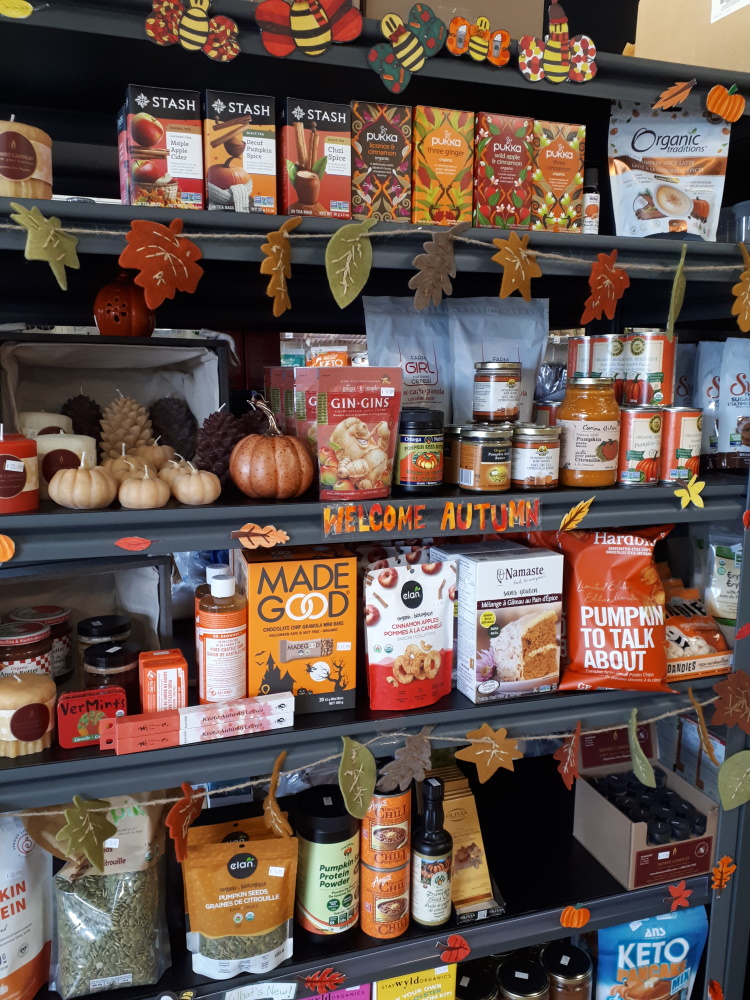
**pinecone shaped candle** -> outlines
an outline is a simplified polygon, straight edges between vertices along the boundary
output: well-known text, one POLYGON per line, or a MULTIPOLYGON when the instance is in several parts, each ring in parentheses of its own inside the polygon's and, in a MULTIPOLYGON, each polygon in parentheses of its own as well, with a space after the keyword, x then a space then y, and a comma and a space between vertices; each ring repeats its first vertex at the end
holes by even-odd
POLYGON ((245 434, 239 420, 222 406, 219 410, 209 415, 197 433, 196 448, 194 462, 198 469, 212 472, 218 476, 223 487, 229 480, 228 470, 230 456, 234 446, 245 434))
POLYGON ((96 401, 81 393, 68 399, 61 408, 61 413, 67 416, 72 420, 74 434, 90 436, 98 441, 100 434, 100 424, 102 416, 101 408, 96 401))
POLYGON ((101 446, 103 458, 118 458, 122 453, 122 444, 128 452, 141 445, 153 445, 152 428, 148 412, 132 398, 120 395, 104 411, 101 423, 101 446))
POLYGON ((154 436, 162 438, 160 443, 169 445, 180 455, 188 461, 195 455, 197 420, 184 399, 168 396, 157 400, 150 406, 149 411, 154 436))

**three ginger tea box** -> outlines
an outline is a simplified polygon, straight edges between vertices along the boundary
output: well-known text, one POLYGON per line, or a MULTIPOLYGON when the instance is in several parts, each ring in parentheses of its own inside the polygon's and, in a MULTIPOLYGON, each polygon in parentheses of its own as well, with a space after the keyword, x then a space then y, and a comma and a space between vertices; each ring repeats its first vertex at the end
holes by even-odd
POLYGON ((534 124, 531 217, 531 230, 580 233, 581 229, 583 193, 583 171, 586 131, 585 126, 536 120, 534 124))
POLYGON ((476 115, 475 154, 474 226, 506 229, 528 229, 530 220, 532 160, 533 119, 482 112, 476 115))
POLYGON ((473 113, 418 105, 414 110, 413 185, 412 222, 449 226, 461 221, 471 221, 473 204, 474 126, 475 118, 473 113))

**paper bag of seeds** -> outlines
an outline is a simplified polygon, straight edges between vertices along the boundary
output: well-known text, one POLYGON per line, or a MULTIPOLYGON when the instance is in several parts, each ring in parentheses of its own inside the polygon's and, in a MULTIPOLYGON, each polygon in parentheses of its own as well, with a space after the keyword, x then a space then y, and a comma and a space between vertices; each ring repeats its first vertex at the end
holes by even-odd
POLYGON ((247 820, 194 827, 188 832, 188 851, 183 870, 188 918, 187 949, 192 952, 192 967, 195 972, 213 979, 226 979, 241 973, 266 973, 293 955, 292 924, 296 878, 298 840, 289 836, 275 837, 266 827, 262 817, 247 820))

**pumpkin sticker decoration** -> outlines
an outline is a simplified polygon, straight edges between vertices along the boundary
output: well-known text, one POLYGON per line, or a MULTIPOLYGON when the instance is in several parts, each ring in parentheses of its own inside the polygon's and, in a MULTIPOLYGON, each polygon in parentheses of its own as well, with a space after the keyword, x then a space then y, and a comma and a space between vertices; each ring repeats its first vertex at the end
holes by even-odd
POLYGON ((241 51, 237 40, 238 30, 236 22, 225 16, 209 17, 211 0, 153 0, 152 15, 145 20, 146 35, 157 45, 166 46, 178 44, 187 51, 201 51, 214 61, 227 62, 235 58, 241 51))
POLYGON ((330 49, 332 43, 344 43, 353 41, 361 35, 363 21, 360 11, 353 6, 351 0, 295 0, 291 4, 283 0, 263 0, 256 9, 256 22, 260 28, 262 45, 271 55, 281 58, 291 55, 297 49, 305 55, 313 57, 321 56, 330 49))
POLYGON ((717 115, 724 120, 731 123, 737 122, 743 115, 745 111, 746 99, 739 93, 736 85, 732 85, 729 89, 721 85, 715 85, 709 92, 706 99, 706 108, 709 113, 717 115))
POLYGON ((560 916, 560 926, 567 928, 580 929, 588 924, 591 915, 590 910, 580 903, 568 906, 563 909, 560 916))
POLYGON ((590 37, 582 34, 570 37, 566 13, 559 3, 553 2, 549 8, 549 33, 544 40, 528 35, 522 36, 519 42, 519 70, 532 83, 546 79, 549 83, 558 84, 568 80, 577 83, 584 83, 593 79, 597 72, 596 57, 596 46, 590 37))
POLYGON ((510 34, 503 29, 491 31, 489 19, 480 16, 474 24, 465 18, 458 16, 451 19, 446 47, 455 56, 469 55, 471 59, 477 62, 487 61, 498 67, 506 65, 510 58, 510 34))
POLYGON ((388 42, 375 44, 370 50, 367 57, 371 69, 378 73, 386 87, 394 94, 399 94, 407 87, 413 73, 418 72, 424 67, 425 61, 438 53, 446 42, 447 27, 427 4, 417 3, 410 10, 407 26, 397 14, 389 14, 381 20, 381 31, 388 42))

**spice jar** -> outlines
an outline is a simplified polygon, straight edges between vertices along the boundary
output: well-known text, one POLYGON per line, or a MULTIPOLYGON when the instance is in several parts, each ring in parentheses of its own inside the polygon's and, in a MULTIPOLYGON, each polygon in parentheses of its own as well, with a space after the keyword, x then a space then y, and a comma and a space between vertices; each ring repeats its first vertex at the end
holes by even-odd
POLYGON ((22 673, 51 674, 51 660, 52 640, 49 626, 32 622, 9 622, 0 624, 0 675, 22 673))
POLYGON ((616 483, 620 429, 620 410, 615 398, 612 378, 579 377, 569 380, 564 400, 558 414, 558 424, 561 428, 560 484, 564 486, 607 487, 616 483))
POLYGON ((499 988, 499 997, 503 1000, 550 1000, 548 975, 542 966, 537 962, 524 957, 512 957, 498 967, 496 975, 499 988))
POLYGON ((511 482, 513 487, 521 489, 538 490, 555 489, 558 484, 561 428, 554 426, 542 426, 524 423, 513 425, 511 464, 511 482))
POLYGON ((498 994, 498 988, 493 973, 478 960, 461 964, 457 971, 455 994, 456 1000, 497 1000, 498 994))
POLYGON ((71 612, 68 607, 51 605, 37 605, 17 609, 9 614, 9 621, 38 623, 50 628, 52 643, 50 659, 52 677, 60 685, 72 675, 72 628, 70 620, 71 612))
POLYGON ((431 494, 443 484, 443 432, 444 416, 442 411, 429 409, 424 407, 411 407, 401 410, 394 474, 394 481, 404 492, 431 494))
POLYGON ((140 647, 134 643, 121 643, 101 642, 87 647, 84 654, 83 679, 85 688, 96 688, 117 685, 125 690, 128 715, 138 714, 140 709, 139 659, 140 647))
POLYGON ((459 486, 463 489, 479 492, 501 492, 509 489, 511 480, 511 449, 512 429, 510 425, 499 427, 487 424, 464 427, 461 434, 459 458, 459 486))
POLYGON ((92 645, 106 642, 111 644, 124 643, 131 635, 131 621, 128 617, 119 615, 104 615, 80 620, 77 626, 78 662, 82 674, 83 670, 85 650, 92 645))
POLYGON ((541 954, 541 962, 549 977, 549 992, 550 1000, 591 1000, 592 992, 592 962, 588 955, 581 949, 564 942, 554 942, 545 946, 541 954))
POLYGON ((521 364, 514 362, 476 362, 474 366, 473 420, 492 423, 518 420, 520 413, 521 364))
POLYGON ((443 443, 443 482, 447 485, 458 485, 459 479, 460 457, 460 447, 461 433, 464 428, 460 425, 449 425, 444 428, 443 443))

